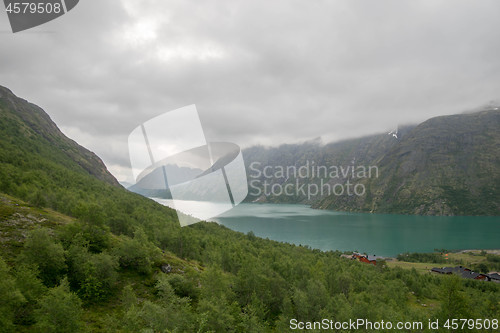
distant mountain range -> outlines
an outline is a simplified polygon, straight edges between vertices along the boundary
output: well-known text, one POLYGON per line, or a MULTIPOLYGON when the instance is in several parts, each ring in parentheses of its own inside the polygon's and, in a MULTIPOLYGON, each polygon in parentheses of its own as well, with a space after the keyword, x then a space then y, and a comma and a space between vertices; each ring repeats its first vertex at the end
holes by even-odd
MULTIPOLYGON (((418 125, 401 127, 394 131, 323 145, 315 141, 271 147, 256 146, 244 150, 243 154, 248 172, 249 190, 247 201, 308 204, 315 208, 357 212, 393 213, 435 215, 500 215, 500 112, 497 106, 491 105, 478 112, 432 118, 418 125), (291 191, 292 195, 264 193, 264 184, 295 190, 302 186, 327 184, 331 188, 345 186, 348 181, 353 185, 363 186, 365 193, 359 196, 354 195, 327 193, 309 196, 301 191, 291 191), (279 167, 297 170, 308 163, 317 167, 353 168, 375 166, 378 176, 364 177, 340 170, 337 177, 311 175, 307 176, 279 174, 279 167), (266 174, 262 173, 267 166, 266 174)), ((13 194, 25 200, 59 203, 56 187, 69 189, 71 180, 81 182, 78 175, 94 177, 114 187, 122 187, 107 170, 100 158, 64 135, 41 108, 16 96, 8 89, 0 86, 0 191, 13 194), (31 185, 38 183, 38 190, 32 191, 22 184, 29 181, 31 185)), ((127 188, 141 192, 136 185, 124 184, 127 188)), ((161 197, 169 194, 159 189, 154 194, 161 197)), ((82 190, 92 185, 81 183, 82 190)), ((144 183, 152 180, 145 178, 144 183)))
POLYGON ((497 106, 489 106, 481 111, 463 114, 435 117, 415 126, 405 126, 391 132, 323 145, 317 142, 269 147, 255 146, 243 151, 248 172, 250 193, 246 200, 260 202, 309 204, 316 208, 356 212, 391 213, 433 215, 500 215, 500 112, 497 106), (352 170, 376 166, 371 177, 358 177, 350 171, 333 178, 325 176, 324 168, 342 168, 352 170), (342 185, 345 189, 348 181, 352 184, 362 184, 357 187, 366 191, 363 195, 338 195, 342 185), (307 190, 309 185, 313 191, 323 186, 325 192, 309 196, 307 191, 297 191, 301 187, 307 190), (307 164, 310 175, 299 175, 292 172, 307 164), (328 187, 332 190, 337 183, 338 192, 328 195, 328 187), (287 187, 291 196, 279 192, 287 187), (316 176, 310 173, 323 167, 316 176), (278 171, 288 169, 292 171, 283 174, 278 171), (267 177, 263 172, 267 166, 267 177))

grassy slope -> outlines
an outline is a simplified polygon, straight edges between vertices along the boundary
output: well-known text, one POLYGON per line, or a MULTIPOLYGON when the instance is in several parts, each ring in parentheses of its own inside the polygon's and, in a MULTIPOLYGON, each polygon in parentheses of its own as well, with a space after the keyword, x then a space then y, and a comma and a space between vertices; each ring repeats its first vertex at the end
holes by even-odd
POLYGON ((56 228, 58 226, 73 222, 74 218, 62 214, 47 208, 38 208, 28 204, 21 200, 5 194, 0 193, 0 256, 10 261, 18 255, 21 248, 28 233, 36 227, 56 228))
MULTIPOLYGON (((48 208, 36 207, 12 196, 0 193, 0 257, 14 267, 16 261, 16 257, 20 255, 25 241, 30 231, 40 227, 51 229, 56 237, 61 227, 71 224, 81 222, 72 217, 60 213, 48 208)), ((119 278, 114 287, 114 291, 104 302, 87 304, 82 318, 88 330, 94 332, 109 332, 109 317, 123 317, 123 311, 120 292, 126 286, 132 286, 138 298, 142 301, 155 299, 156 292, 154 288, 157 276, 163 274, 158 264, 152 275, 146 276, 133 270, 122 269, 119 273, 119 278)), ((169 264, 172 268, 172 274, 195 274, 200 275, 204 268, 200 263, 194 260, 182 259, 169 251, 163 251, 160 262, 169 264)), ((17 326, 18 331, 31 332, 31 327, 17 326)), ((121 239, 111 234, 115 247, 120 243, 121 239)))

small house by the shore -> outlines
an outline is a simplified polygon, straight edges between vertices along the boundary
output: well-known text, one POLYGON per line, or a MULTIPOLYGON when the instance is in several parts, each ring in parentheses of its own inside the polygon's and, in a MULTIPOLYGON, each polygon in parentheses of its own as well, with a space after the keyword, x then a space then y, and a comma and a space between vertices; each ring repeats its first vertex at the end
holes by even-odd
POLYGON ((498 283, 500 283, 500 274, 498 273, 492 273, 488 274, 491 280, 492 281, 498 283))
POLYGON ((474 272, 467 268, 462 266, 457 266, 455 267, 445 267, 439 268, 435 267, 431 269, 431 273, 432 272, 440 274, 456 274, 463 278, 470 279, 486 281, 491 281, 492 279, 490 274, 486 274, 474 272))
POLYGON ((366 255, 358 253, 353 253, 352 258, 353 259, 359 260, 361 262, 367 263, 375 265, 377 264, 377 260, 385 260, 385 258, 383 257, 378 256, 374 255, 366 255))

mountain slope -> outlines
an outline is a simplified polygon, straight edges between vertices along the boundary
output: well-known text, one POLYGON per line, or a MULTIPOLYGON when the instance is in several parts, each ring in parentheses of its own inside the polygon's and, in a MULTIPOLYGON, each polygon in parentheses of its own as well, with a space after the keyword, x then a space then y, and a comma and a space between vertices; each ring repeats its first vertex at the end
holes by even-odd
POLYGON ((344 211, 438 215, 500 215, 500 118, 500 111, 492 108, 475 113, 437 117, 424 122, 417 126, 408 126, 398 129, 396 136, 386 133, 324 145, 312 142, 295 145, 284 145, 274 148, 252 147, 243 151, 247 166, 250 191, 248 201, 281 202, 311 204, 314 208, 331 209, 344 211), (279 168, 299 167, 307 164, 329 168, 336 167, 354 170, 364 167, 376 166, 379 176, 358 177, 349 172, 337 177, 310 175, 303 177, 294 175, 271 173, 279 168), (326 183, 331 189, 338 185, 347 188, 348 180, 352 185, 359 184, 366 190, 363 195, 348 195, 346 190, 343 194, 325 192, 310 196, 299 191, 290 191, 293 195, 285 195, 278 190, 273 193, 271 189, 275 183, 278 189, 288 185, 295 189, 303 185, 320 188, 326 183), (266 177, 262 172, 266 166, 270 170, 271 177, 266 177), (263 184, 269 182, 266 194, 263 184))
POLYGON ((430 119, 417 126, 405 136, 381 158, 378 164, 380 177, 364 180, 369 195, 362 197, 327 197, 313 205, 318 208, 331 208, 343 210, 435 215, 500 215, 500 111, 490 110, 477 113, 438 117, 430 119))
POLYGON ((0 141, 4 149, 8 149, 14 155, 16 150, 20 150, 33 153, 38 152, 42 145, 49 151, 57 161, 74 170, 87 173, 114 186, 119 186, 118 182, 107 170, 101 159, 91 152, 65 136, 57 127, 43 110, 37 106, 17 97, 7 88, 0 86, 0 141), (23 141, 17 136, 22 135, 23 141))
MULTIPOLYGON (((377 165, 385 154, 398 144, 398 140, 392 136, 384 133, 322 145, 319 141, 312 141, 301 144, 285 144, 278 147, 267 147, 257 146, 248 148, 243 151, 249 183, 249 195, 246 201, 275 202, 286 202, 306 204, 313 204, 325 196, 314 195, 310 197, 296 190, 292 196, 277 195, 270 192, 265 194, 263 185, 266 180, 270 187, 274 184, 285 186, 289 184, 295 187, 303 185, 314 184, 320 186, 322 180, 331 186, 344 183, 348 178, 348 174, 344 177, 340 172, 338 177, 328 177, 332 167, 348 167, 377 165), (292 167, 291 171, 283 177, 275 177, 275 173, 267 171, 267 175, 263 172, 266 167, 270 170, 276 171, 282 168, 286 169, 292 167), (292 171, 308 165, 309 174, 304 177, 298 174, 294 175, 292 171), (328 167, 326 178, 322 172, 321 177, 312 174, 316 167, 328 167), (267 177, 270 173, 273 177, 267 177)), ((402 126, 397 130, 399 139, 407 135, 415 126, 402 126)))

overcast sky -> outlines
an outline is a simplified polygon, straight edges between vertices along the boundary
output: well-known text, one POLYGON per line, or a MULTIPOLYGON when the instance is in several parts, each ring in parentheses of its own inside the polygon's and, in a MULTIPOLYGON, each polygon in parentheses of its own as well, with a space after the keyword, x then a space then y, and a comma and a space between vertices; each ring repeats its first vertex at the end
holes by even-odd
POLYGON ((44 108, 65 134, 99 155, 117 179, 132 181, 127 144, 128 134, 141 123, 164 112, 196 103, 208 139, 214 141, 226 140, 244 147, 255 144, 275 145, 321 137, 325 142, 391 130, 399 124, 414 123, 439 115, 458 113, 500 98, 500 0, 357 1, 286 0, 282 1, 230 0, 213 1, 185 0, 81 0, 77 7, 58 19, 28 31, 12 34, 5 11, 0 13, 0 84, 9 88, 16 94, 44 108))

